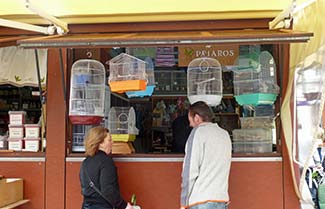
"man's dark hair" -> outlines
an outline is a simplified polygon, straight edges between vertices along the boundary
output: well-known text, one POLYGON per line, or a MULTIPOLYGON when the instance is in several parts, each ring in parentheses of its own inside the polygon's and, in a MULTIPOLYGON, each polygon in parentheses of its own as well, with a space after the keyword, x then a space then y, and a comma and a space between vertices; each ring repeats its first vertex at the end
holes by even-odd
POLYGON ((190 116, 194 117, 196 114, 200 116, 204 122, 212 122, 213 117, 213 113, 209 106, 204 102, 203 101, 199 101, 194 103, 189 107, 189 112, 190 116))

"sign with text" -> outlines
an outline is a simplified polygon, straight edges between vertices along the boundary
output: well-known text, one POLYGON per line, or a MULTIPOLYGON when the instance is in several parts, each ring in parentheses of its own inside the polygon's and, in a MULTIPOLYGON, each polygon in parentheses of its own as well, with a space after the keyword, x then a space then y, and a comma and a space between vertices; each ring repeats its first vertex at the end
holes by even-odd
POLYGON ((201 57, 208 57, 217 59, 220 63, 220 64, 225 66, 228 65, 233 65, 235 61, 239 54, 239 45, 209 45, 205 46, 201 45, 193 45, 189 46, 179 46, 178 49, 178 66, 185 67, 189 66, 188 65, 193 59, 201 57))

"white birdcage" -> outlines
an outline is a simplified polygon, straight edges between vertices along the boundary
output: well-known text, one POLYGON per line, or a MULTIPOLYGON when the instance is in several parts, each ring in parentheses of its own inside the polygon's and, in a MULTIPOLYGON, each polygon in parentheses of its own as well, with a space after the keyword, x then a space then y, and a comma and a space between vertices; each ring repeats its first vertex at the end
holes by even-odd
POLYGON ((117 56, 113 58, 109 61, 110 71, 109 80, 109 84, 112 92, 117 92, 122 93, 128 91, 132 91, 145 90, 146 86, 146 63, 142 60, 130 55, 122 53, 117 56))
POLYGON ((112 137, 113 141, 123 141, 125 142, 130 141, 134 141, 135 139, 135 134, 136 136, 139 132, 139 131, 136 127, 136 117, 135 112, 133 107, 111 107, 108 120, 109 120, 108 127, 112 137))
POLYGON ((211 58, 204 57, 200 58, 197 58, 191 61, 188 66, 187 75, 187 92, 188 98, 191 104, 192 104, 198 101, 205 101, 208 105, 213 106, 219 105, 221 101, 222 97, 222 69, 220 64, 218 60, 211 58))
POLYGON ((72 66, 71 74, 70 91, 70 98, 69 115, 70 119, 73 124, 96 124, 100 123, 104 115, 105 86, 105 69, 103 64, 98 61, 89 59, 82 59, 75 62, 72 66))
POLYGON ((252 105, 254 106, 264 104, 273 104, 279 92, 279 86, 277 85, 276 72, 276 65, 273 57, 268 51, 262 51, 259 56, 259 63, 256 65, 252 65, 249 67, 244 67, 240 65, 241 61, 241 55, 237 60, 237 69, 239 70, 234 70, 234 94, 237 102, 241 105, 252 105))
POLYGON ((151 58, 150 57, 146 57, 145 59, 146 67, 147 80, 146 89, 142 91, 127 91, 126 94, 129 97, 127 98, 138 97, 151 96, 154 90, 155 86, 154 66, 154 65, 151 58))

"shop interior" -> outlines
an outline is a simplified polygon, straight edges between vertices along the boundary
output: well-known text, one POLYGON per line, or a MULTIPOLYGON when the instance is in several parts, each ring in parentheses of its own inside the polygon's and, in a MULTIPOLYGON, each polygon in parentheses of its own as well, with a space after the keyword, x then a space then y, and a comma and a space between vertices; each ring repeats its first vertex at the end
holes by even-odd
MULTIPOLYGON (((220 62, 221 77, 219 82, 222 86, 220 94, 220 102, 210 106, 215 115, 214 120, 220 126, 228 131, 233 141, 233 153, 241 155, 268 155, 280 152, 279 133, 279 82, 281 74, 276 62, 277 50, 271 45, 243 45, 207 46, 202 45, 198 46, 183 46, 132 48, 72 49, 68 50, 72 57, 66 85, 67 92, 66 96, 69 121, 67 129, 67 154, 76 154, 84 152, 84 138, 88 129, 94 126, 101 125, 109 128, 113 137, 114 145, 113 154, 134 154, 157 153, 169 154, 185 152, 185 144, 191 130, 187 117, 187 110, 190 104, 188 97, 188 73, 191 61, 196 58, 208 57, 220 62), (109 87, 111 74, 114 70, 111 63, 121 56, 126 56, 137 59, 146 64, 146 69, 152 70, 146 73, 148 77, 147 86, 150 81, 153 87, 150 93, 142 95, 135 91, 117 92, 111 91, 109 87), (72 69, 82 69, 74 64, 91 60, 102 63, 104 74, 104 91, 92 91, 88 94, 74 87, 85 79, 72 69), (99 117, 83 112, 74 102, 76 97, 84 102, 89 99, 96 99, 103 110, 103 114, 99 117), (268 77, 260 77, 264 68, 260 56, 262 52, 269 52, 273 57, 269 62, 275 62, 266 71, 272 69, 272 76, 276 79, 272 86, 276 88, 276 92, 268 86, 268 77), (264 102, 260 97, 256 104, 248 104, 239 97, 244 94, 243 89, 249 93, 269 93, 274 97, 264 102), (243 84, 238 84, 238 79, 244 75, 237 72, 248 72, 247 77, 243 84), (80 121, 79 116, 85 117, 85 113, 88 118, 96 118, 91 121, 80 121), (116 127, 126 125, 126 129, 122 131, 117 131, 116 127), (130 131, 130 124, 134 124, 134 132, 130 131), (115 123, 112 118, 117 118, 119 124, 111 125, 115 123), (121 115, 125 116, 124 122, 119 121, 121 115), (117 111, 116 115, 112 115, 112 110, 117 111), (265 90, 263 86, 267 86, 265 90)), ((26 86, 22 87, 6 84, 0 86, 1 97, 0 102, 0 133, 3 142, 8 141, 0 149, 5 150, 43 152, 46 147, 45 122, 40 119, 45 111, 46 91, 44 86, 41 91, 36 87, 26 86), (26 150, 22 142, 16 147, 10 135, 10 113, 24 113, 24 124, 38 124, 43 133, 38 136, 42 139, 36 149, 26 150)))
MULTIPOLYGON (((101 123, 111 129, 116 128, 109 125, 113 118, 108 109, 121 107, 126 108, 130 123, 134 123, 137 130, 135 136, 126 132, 127 138, 113 138, 115 146, 112 153, 119 154, 144 153, 162 153, 166 154, 179 153, 184 153, 186 140, 191 130, 188 124, 187 110, 190 103, 187 97, 188 93, 187 89, 188 85, 187 76, 189 59, 194 59, 193 56, 201 57, 206 56, 220 60, 222 72, 222 99, 218 105, 211 105, 212 110, 215 114, 214 121, 228 131, 233 141, 234 153, 247 155, 256 154, 261 155, 279 153, 281 149, 279 141, 279 119, 279 91, 272 93, 274 98, 269 101, 263 101, 254 105, 240 105, 235 97, 241 93, 234 92, 234 73, 239 69, 258 71, 256 66, 251 65, 261 65, 258 60, 260 53, 264 51, 276 56, 276 49, 271 45, 257 45, 223 46, 221 48, 201 45, 197 48, 172 46, 166 47, 126 48, 92 49, 74 49, 70 51, 73 55, 73 63, 81 59, 95 59, 104 64, 106 73, 106 84, 110 83, 109 78, 112 71, 110 61, 125 53, 148 63, 153 72, 154 82, 154 91, 148 95, 132 95, 130 91, 122 93, 105 91, 105 115, 101 123), (132 106, 134 110, 134 115, 128 112, 132 106), (234 55, 228 52, 235 48, 234 55), (223 58, 221 52, 226 53, 223 58), (244 137, 246 141, 241 141, 244 137)), ((84 152, 83 142, 85 134, 93 125, 87 125, 71 122, 68 145, 70 153, 80 153, 84 152)), ((267 78, 250 74, 248 79, 263 83, 267 78)), ((279 69, 272 69, 277 88, 280 77, 279 69)), ((262 84, 247 87, 246 82, 243 87, 259 92, 262 84)), ((70 84, 73 85, 71 79, 73 72, 70 72, 70 84)), ((73 90, 70 86, 70 98, 73 90)), ((278 59, 275 57, 272 62, 278 59)), ((115 131, 111 130, 114 136, 115 131)))

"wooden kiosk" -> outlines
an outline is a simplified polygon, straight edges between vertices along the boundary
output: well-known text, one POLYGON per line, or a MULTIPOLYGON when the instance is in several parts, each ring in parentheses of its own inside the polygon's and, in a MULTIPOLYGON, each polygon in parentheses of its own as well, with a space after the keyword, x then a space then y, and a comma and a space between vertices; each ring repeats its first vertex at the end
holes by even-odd
MULTIPOLYGON (((171 46, 213 44, 223 45, 230 44, 248 45, 253 44, 269 44, 273 45, 275 57, 279 70, 279 82, 282 96, 286 90, 289 66, 289 43, 308 41, 313 34, 288 30, 276 30, 272 31, 268 29, 269 17, 259 19, 203 20, 182 21, 109 23, 87 24, 69 24, 70 32, 62 36, 24 37, 20 35, 31 36, 36 34, 5 28, 0 28, 0 42, 1 46, 9 45, 13 43, 25 48, 48 48, 47 116, 47 143, 45 152, 31 153, 20 152, 8 153, 0 153, 0 161, 1 173, 6 176, 21 177, 25 179, 25 198, 30 199, 29 203, 18 208, 25 209, 54 209, 58 208, 73 209, 80 208, 82 199, 78 174, 83 155, 71 153, 71 144, 68 138, 67 101, 61 84, 60 61, 61 54, 66 86, 69 82, 69 73, 73 59, 73 48, 97 49, 113 47, 148 46, 171 46)), ((286 151, 281 135, 277 152, 269 154, 239 155, 234 155, 232 161, 229 192, 231 197, 230 209, 248 208, 252 209, 299 208, 299 202, 293 190, 286 151)), ((122 194, 125 199, 130 199, 132 193, 136 193, 139 205, 144 209, 174 209, 179 208, 181 174, 183 155, 179 154, 131 154, 114 156, 118 168, 120 185, 122 194)))

